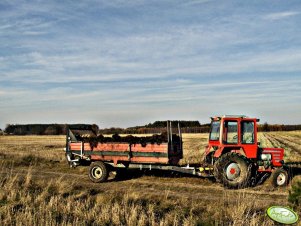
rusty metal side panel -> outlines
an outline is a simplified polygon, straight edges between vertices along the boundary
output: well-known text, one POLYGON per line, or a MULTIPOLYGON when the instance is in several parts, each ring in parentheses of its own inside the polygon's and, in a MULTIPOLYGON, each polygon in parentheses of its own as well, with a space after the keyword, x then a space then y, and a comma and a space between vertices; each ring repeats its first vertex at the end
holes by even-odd
POLYGON ((157 144, 148 144, 145 146, 140 145, 142 144, 136 144, 131 146, 131 151, 136 152, 157 152, 168 153, 168 145, 167 143, 163 143, 159 145, 157 144))
MULTIPOLYGON (((69 150, 77 151, 81 150, 82 146, 82 143, 80 142, 76 142, 78 143, 69 143, 69 150)), ((84 143, 83 145, 83 149, 86 150, 91 150, 90 144, 88 143, 84 143)))
POLYGON ((84 155, 89 156, 91 160, 113 161, 115 163, 119 162, 140 163, 151 163, 168 164, 172 164, 176 165, 182 157, 182 151, 180 151, 176 144, 172 151, 171 149, 170 151, 168 143, 154 144, 148 144, 144 146, 140 144, 131 145, 127 143, 100 143, 95 147, 91 147, 89 143, 84 143, 78 142, 76 143, 69 143, 69 147, 70 151, 76 154, 81 154, 81 150, 84 155))
MULTIPOLYGON (((91 147, 90 143, 84 143, 83 148, 85 151, 89 151, 93 150, 97 151, 98 150, 108 150, 123 151, 127 151, 129 148, 129 144, 127 143, 100 143, 95 147, 91 147)), ((81 150, 82 143, 80 142, 76 143, 70 143, 70 150, 74 150, 76 151, 81 150)))
MULTIPOLYGON (((127 143, 100 143, 95 147, 90 147, 92 146, 88 143, 84 143, 83 148, 86 151, 92 151, 90 150, 97 151, 113 151, 111 150, 118 151, 128 151, 130 150, 134 152, 157 152, 168 153, 168 145, 167 143, 163 143, 159 145, 157 144, 148 144, 145 146, 140 145, 142 144, 134 144, 130 145, 127 143)), ((78 142, 80 143, 70 143, 70 150, 79 151, 82 147, 82 143, 78 142)))
POLYGON ((118 162, 122 162, 139 163, 151 163, 158 164, 156 163, 164 164, 168 164, 169 162, 169 161, 168 157, 145 157, 141 156, 133 157, 129 160, 130 159, 126 156, 109 156, 95 155, 91 155, 91 160, 110 161, 114 162, 116 165, 118 162))
POLYGON ((110 151, 108 150, 121 151, 128 151, 129 149, 129 144, 127 143, 98 143, 98 145, 92 149, 95 151, 100 151, 105 150, 110 151))

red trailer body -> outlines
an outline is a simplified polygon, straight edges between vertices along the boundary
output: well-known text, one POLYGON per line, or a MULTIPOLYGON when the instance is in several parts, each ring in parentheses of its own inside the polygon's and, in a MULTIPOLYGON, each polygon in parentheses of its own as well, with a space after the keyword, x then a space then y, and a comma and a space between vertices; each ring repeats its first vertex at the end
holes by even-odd
POLYGON ((91 147, 90 143, 87 143, 75 141, 68 141, 68 149, 73 155, 84 156, 92 161, 97 161, 112 162, 116 165, 119 163, 127 164, 130 163, 145 163, 162 164, 177 165, 182 157, 182 146, 180 142, 167 143, 155 144, 148 143, 145 145, 138 144, 120 143, 110 142, 112 143, 98 143, 96 147, 91 147))
POLYGON ((120 165, 127 167, 131 164, 147 164, 168 165, 173 166, 177 165, 183 156, 182 145, 182 139, 179 127, 179 135, 172 134, 171 124, 168 124, 167 129, 167 133, 159 135, 155 135, 148 137, 137 137, 133 136, 121 137, 118 135, 113 135, 112 137, 96 136, 96 132, 90 127, 70 127, 67 129, 66 144, 66 155, 69 163, 73 166, 79 165, 84 162, 88 163, 100 161, 113 167, 117 167, 120 165))

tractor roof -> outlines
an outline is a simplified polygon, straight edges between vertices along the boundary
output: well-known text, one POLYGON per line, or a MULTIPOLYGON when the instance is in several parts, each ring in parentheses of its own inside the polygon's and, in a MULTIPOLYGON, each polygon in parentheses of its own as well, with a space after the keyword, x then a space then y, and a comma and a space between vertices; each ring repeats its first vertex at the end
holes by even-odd
MULTIPOLYGON (((245 115, 221 115, 223 116, 219 116, 211 117, 212 120, 219 120, 223 118, 238 118, 242 119, 246 118, 251 119, 251 118, 245 115)), ((255 119, 258 120, 259 122, 259 119, 255 119)))
POLYGON ((249 118, 247 116, 243 115, 224 115, 220 116, 210 117, 213 119, 229 118, 249 118))
POLYGON ((248 116, 244 115, 223 115, 222 118, 248 118, 248 116))

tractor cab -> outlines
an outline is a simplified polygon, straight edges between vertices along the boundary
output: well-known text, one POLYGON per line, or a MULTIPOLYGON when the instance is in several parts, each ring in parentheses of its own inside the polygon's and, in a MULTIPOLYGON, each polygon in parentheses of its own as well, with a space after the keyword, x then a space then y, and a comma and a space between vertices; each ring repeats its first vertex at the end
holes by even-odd
POLYGON ((209 142, 208 146, 206 150, 206 156, 209 155, 216 158, 227 152, 236 152, 249 158, 256 158, 257 156, 258 145, 257 138, 257 123, 259 120, 255 118, 249 118, 243 115, 223 115, 225 116, 211 118, 211 127, 209 137, 209 142))
POLYGON ((226 187, 233 188, 245 187, 253 183, 260 183, 266 179, 275 169, 279 169, 278 174, 273 174, 276 175, 273 180, 277 182, 277 186, 281 186, 281 184, 286 184, 288 180, 288 174, 281 168, 283 165, 284 149, 278 148, 264 148, 260 147, 257 138, 257 123, 259 120, 255 118, 251 118, 241 115, 224 115, 224 116, 210 118, 212 119, 208 145, 205 152, 205 163, 212 165, 216 180, 222 182, 226 187))

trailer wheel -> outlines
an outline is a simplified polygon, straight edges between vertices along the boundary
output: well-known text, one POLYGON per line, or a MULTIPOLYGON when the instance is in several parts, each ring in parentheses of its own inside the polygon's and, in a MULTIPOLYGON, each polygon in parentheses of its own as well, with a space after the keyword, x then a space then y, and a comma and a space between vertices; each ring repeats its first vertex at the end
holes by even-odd
POLYGON ((230 152, 231 153, 227 153, 220 157, 220 162, 217 166, 218 168, 219 166, 218 171, 221 175, 220 177, 222 182, 225 187, 234 189, 247 187, 249 185, 252 173, 250 167, 250 163, 247 158, 239 154, 230 152))
POLYGON ((272 174, 272 185, 275 187, 284 187, 288 185, 289 181, 289 176, 287 170, 286 170, 282 168, 279 168, 275 170, 272 174))
POLYGON ((89 172, 89 177, 92 182, 97 183, 103 182, 106 181, 109 175, 109 171, 108 168, 105 163, 104 163, 100 161, 96 161, 98 162, 94 162, 90 165, 89 172))

